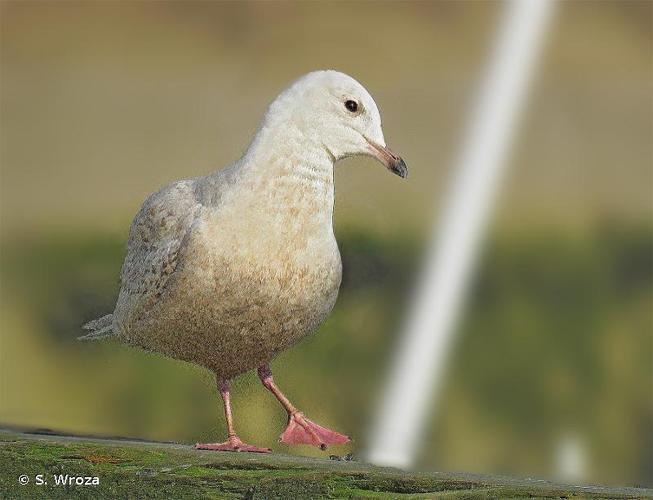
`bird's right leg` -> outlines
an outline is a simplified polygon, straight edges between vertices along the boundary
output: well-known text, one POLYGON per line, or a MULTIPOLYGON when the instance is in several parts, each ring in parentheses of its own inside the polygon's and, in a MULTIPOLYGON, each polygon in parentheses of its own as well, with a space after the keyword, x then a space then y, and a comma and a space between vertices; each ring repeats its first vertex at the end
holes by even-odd
POLYGON ((269 453, 272 449, 258 447, 244 443, 236 434, 232 414, 230 400, 230 381, 217 378, 217 382, 219 391, 223 400, 224 410, 228 432, 228 440, 222 443, 196 443, 195 449, 208 450, 227 451, 269 453))

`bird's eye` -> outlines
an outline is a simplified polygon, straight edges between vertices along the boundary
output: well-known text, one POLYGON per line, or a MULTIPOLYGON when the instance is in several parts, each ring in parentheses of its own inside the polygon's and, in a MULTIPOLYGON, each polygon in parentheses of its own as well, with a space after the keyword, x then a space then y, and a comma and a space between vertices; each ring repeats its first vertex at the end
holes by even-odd
POLYGON ((355 113, 358 109, 358 104, 356 101, 352 100, 347 100, 345 103, 345 105, 346 109, 353 113, 355 113))

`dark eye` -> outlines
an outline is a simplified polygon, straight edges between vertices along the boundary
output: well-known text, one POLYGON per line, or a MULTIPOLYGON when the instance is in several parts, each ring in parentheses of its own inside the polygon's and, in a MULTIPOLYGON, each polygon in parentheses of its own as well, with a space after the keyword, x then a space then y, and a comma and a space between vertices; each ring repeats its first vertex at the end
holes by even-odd
POLYGON ((352 100, 348 100, 345 102, 345 106, 350 112, 355 113, 358 109, 358 104, 356 101, 352 100))

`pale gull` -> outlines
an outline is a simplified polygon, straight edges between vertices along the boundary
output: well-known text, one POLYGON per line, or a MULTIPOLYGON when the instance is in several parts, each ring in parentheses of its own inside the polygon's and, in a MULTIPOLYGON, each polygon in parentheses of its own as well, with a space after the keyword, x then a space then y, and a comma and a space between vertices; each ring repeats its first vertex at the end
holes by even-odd
POLYGON ((195 445, 201 449, 266 452, 271 450, 246 444, 236 435, 230 404, 230 381, 236 376, 255 368, 264 386, 273 393, 288 413, 288 426, 280 440, 290 444, 311 444, 320 447, 349 441, 348 437, 315 424, 298 411, 274 384, 269 363, 280 353, 315 331, 328 316, 335 303, 341 281, 341 260, 332 225, 334 202, 334 162, 353 155, 371 155, 400 177, 408 175, 405 162, 386 147, 377 106, 365 88, 351 77, 337 71, 316 71, 303 76, 274 100, 245 155, 231 166, 206 176, 171 183, 147 199, 133 221, 129 235, 127 253, 121 274, 121 288, 114 312, 84 325, 91 332, 83 339, 94 339, 112 336, 127 344, 200 365, 215 373, 223 401, 229 439, 223 443, 195 445))

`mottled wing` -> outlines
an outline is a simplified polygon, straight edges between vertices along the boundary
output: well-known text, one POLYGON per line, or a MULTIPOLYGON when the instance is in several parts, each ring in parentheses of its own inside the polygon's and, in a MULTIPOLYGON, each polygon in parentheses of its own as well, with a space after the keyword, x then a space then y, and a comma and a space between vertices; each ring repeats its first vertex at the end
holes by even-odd
POLYGON ((179 264, 180 255, 187 235, 200 208, 193 193, 193 181, 187 180, 170 184, 148 198, 135 218, 130 229, 127 252, 121 274, 121 288, 116 309, 117 320, 122 329, 129 326, 132 320, 136 320, 152 306, 161 296, 179 264))

